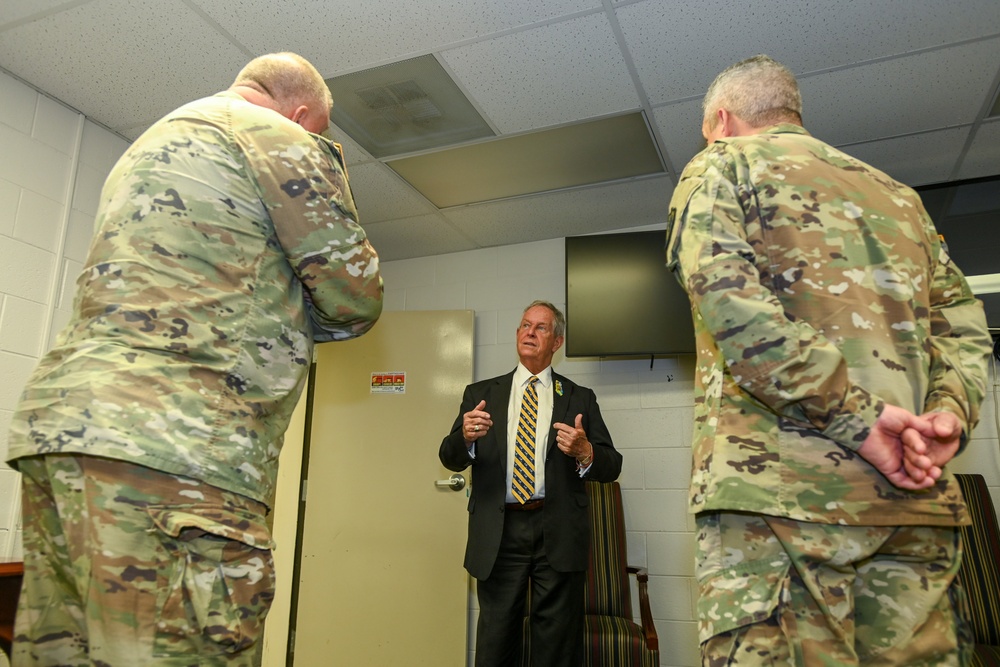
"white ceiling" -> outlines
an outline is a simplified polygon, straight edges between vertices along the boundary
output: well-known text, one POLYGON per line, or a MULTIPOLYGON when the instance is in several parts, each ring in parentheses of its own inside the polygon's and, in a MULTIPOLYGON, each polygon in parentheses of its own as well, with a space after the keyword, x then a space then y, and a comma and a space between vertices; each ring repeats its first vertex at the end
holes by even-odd
POLYGON ((763 51, 788 65, 799 77, 805 101, 805 125, 814 135, 841 147, 913 186, 1000 174, 1000 118, 986 119, 1000 83, 1000 0, 352 0, 4 0, 0 6, 0 67, 130 140, 160 116, 186 101, 225 89, 250 57, 286 49, 306 56, 326 78, 433 53, 499 135, 510 135, 638 110, 644 111, 669 172, 664 175, 440 210, 341 133, 361 221, 385 261, 665 223, 667 205, 679 171, 701 146, 699 100, 715 74, 735 61, 763 51))

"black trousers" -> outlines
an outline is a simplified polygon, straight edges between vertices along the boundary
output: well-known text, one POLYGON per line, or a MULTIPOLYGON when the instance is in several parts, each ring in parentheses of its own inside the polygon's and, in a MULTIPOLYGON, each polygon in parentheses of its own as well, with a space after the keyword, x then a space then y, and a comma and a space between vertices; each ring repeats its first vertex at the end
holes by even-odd
POLYGON ((480 612, 477 630, 475 667, 520 667, 523 641, 523 623, 527 593, 531 588, 531 617, 529 627, 531 642, 531 667, 579 667, 583 664, 584 588, 586 572, 561 572, 553 569, 546 558, 543 531, 543 508, 531 511, 506 511, 504 531, 497 560, 488 578, 477 582, 480 612))

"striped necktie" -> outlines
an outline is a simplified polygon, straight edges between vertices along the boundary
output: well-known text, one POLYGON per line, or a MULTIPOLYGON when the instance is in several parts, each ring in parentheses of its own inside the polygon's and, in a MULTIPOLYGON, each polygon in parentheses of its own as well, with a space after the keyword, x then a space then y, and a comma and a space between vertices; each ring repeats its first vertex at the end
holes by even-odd
POLYGON ((535 485, 535 442, 538 406, 538 397, 535 385, 538 381, 537 376, 531 376, 523 394, 515 444, 515 456, 513 470, 512 492, 517 501, 522 504, 528 501, 534 493, 535 485))

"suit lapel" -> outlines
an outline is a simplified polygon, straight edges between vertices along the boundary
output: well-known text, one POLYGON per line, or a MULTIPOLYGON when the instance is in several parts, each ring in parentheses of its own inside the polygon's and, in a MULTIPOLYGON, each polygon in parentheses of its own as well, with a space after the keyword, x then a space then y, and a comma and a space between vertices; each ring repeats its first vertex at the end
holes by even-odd
POLYGON ((570 396, 570 385, 566 378, 553 372, 552 377, 553 406, 549 437, 547 446, 549 451, 555 446, 556 439, 555 435, 554 424, 558 422, 566 423, 572 425, 575 415, 571 419, 567 419, 567 413, 569 408, 570 396))
POLYGON ((490 432, 494 435, 501 456, 501 460, 506 467, 507 463, 507 435, 508 414, 514 370, 507 374, 499 377, 490 389, 486 410, 490 415, 494 425, 490 432))

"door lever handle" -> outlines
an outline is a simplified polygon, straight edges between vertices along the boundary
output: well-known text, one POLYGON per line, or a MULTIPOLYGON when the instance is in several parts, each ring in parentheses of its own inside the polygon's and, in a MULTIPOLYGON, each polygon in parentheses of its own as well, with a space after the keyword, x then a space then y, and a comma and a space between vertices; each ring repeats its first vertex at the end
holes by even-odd
POLYGON ((439 488, 449 488, 454 491, 460 491, 465 487, 466 481, 463 475, 457 473, 452 475, 447 479, 435 481, 435 486, 439 488))

